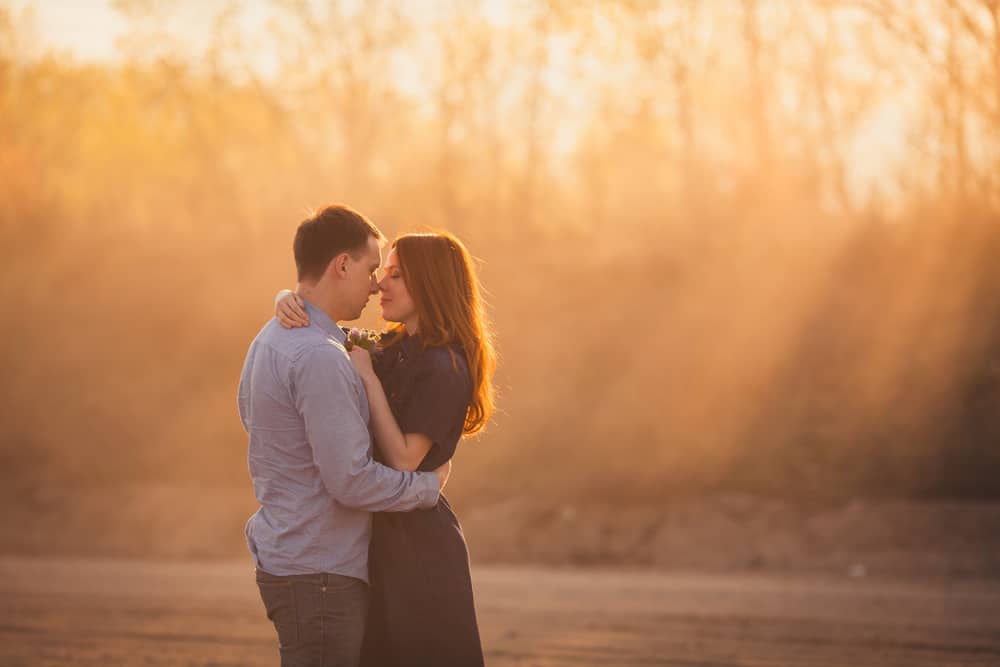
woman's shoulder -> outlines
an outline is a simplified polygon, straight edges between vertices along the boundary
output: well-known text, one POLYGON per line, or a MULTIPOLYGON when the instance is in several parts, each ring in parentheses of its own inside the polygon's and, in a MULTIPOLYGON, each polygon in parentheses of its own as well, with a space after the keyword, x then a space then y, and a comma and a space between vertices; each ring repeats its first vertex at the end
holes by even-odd
POLYGON ((442 346, 430 346, 423 350, 420 362, 421 369, 428 375, 437 378, 457 379, 463 384, 471 383, 467 361, 463 348, 456 344, 442 346))
POLYGON ((446 371, 467 371, 467 365, 463 348, 459 345, 453 344, 444 346, 429 346, 423 351, 422 358, 423 364, 433 370, 446 371))
POLYGON ((421 360, 418 375, 422 380, 424 390, 435 396, 435 402, 441 406, 467 406, 473 389, 472 380, 463 349, 457 345, 427 347, 424 351, 421 360))

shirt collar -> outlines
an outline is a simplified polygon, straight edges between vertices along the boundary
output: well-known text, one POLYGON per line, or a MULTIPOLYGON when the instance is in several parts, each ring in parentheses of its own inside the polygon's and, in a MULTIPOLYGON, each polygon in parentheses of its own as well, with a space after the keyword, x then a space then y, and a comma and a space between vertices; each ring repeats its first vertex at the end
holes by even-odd
POLYGON ((311 324, 315 324, 325 332, 333 337, 342 344, 346 341, 346 335, 342 329, 322 310, 304 298, 305 309, 309 317, 311 324))

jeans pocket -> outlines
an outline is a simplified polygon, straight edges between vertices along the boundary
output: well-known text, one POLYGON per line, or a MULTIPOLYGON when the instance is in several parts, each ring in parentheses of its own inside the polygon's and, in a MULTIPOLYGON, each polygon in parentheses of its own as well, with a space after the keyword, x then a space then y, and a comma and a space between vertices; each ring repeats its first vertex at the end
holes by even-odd
POLYGON ((367 596, 368 586, 365 582, 354 577, 337 575, 329 575, 323 590, 326 592, 341 593, 348 593, 355 595, 367 596))
POLYGON ((284 649, 296 647, 298 643, 298 617, 294 590, 290 582, 267 582, 257 581, 268 619, 274 624, 278 637, 279 646, 284 649))

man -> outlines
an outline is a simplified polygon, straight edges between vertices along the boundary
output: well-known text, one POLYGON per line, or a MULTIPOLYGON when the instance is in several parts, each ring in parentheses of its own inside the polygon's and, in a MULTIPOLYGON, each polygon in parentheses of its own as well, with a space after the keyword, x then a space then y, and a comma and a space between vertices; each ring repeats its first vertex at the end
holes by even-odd
POLYGON ((359 317, 370 296, 378 291, 375 273, 381 262, 381 233, 360 214, 344 206, 329 206, 300 224, 295 237, 294 253, 298 276, 297 294, 304 300, 310 323, 305 328, 285 329, 274 319, 264 326, 251 345, 242 372, 238 398, 241 420, 249 435, 249 465, 259 509, 246 524, 247 543, 255 561, 257 582, 268 617, 276 627, 282 665, 351 666, 358 664, 367 607, 367 555, 372 511, 402 511, 434 506, 449 474, 449 465, 429 473, 400 472, 374 462, 368 425, 369 407, 363 386, 344 348, 345 336, 337 322, 359 317))

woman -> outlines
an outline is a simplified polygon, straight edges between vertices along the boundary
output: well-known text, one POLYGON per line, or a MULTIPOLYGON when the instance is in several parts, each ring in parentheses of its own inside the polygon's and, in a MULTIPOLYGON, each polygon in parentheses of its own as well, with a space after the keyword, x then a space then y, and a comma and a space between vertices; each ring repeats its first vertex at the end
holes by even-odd
MULTIPOLYGON (((462 243, 450 233, 404 234, 392 244, 379 285, 382 317, 390 325, 373 354, 356 345, 349 353, 367 389, 378 461, 401 470, 433 470, 451 458, 462 435, 480 432, 492 413, 495 356, 471 257, 462 243)), ((435 508, 404 513, 375 513, 369 550, 371 599, 361 663, 366 666, 399 665, 480 666, 484 663, 474 607, 467 548, 460 524, 443 494, 435 508)), ((284 326, 300 326, 309 320, 291 292, 276 305, 277 316, 284 326)))

